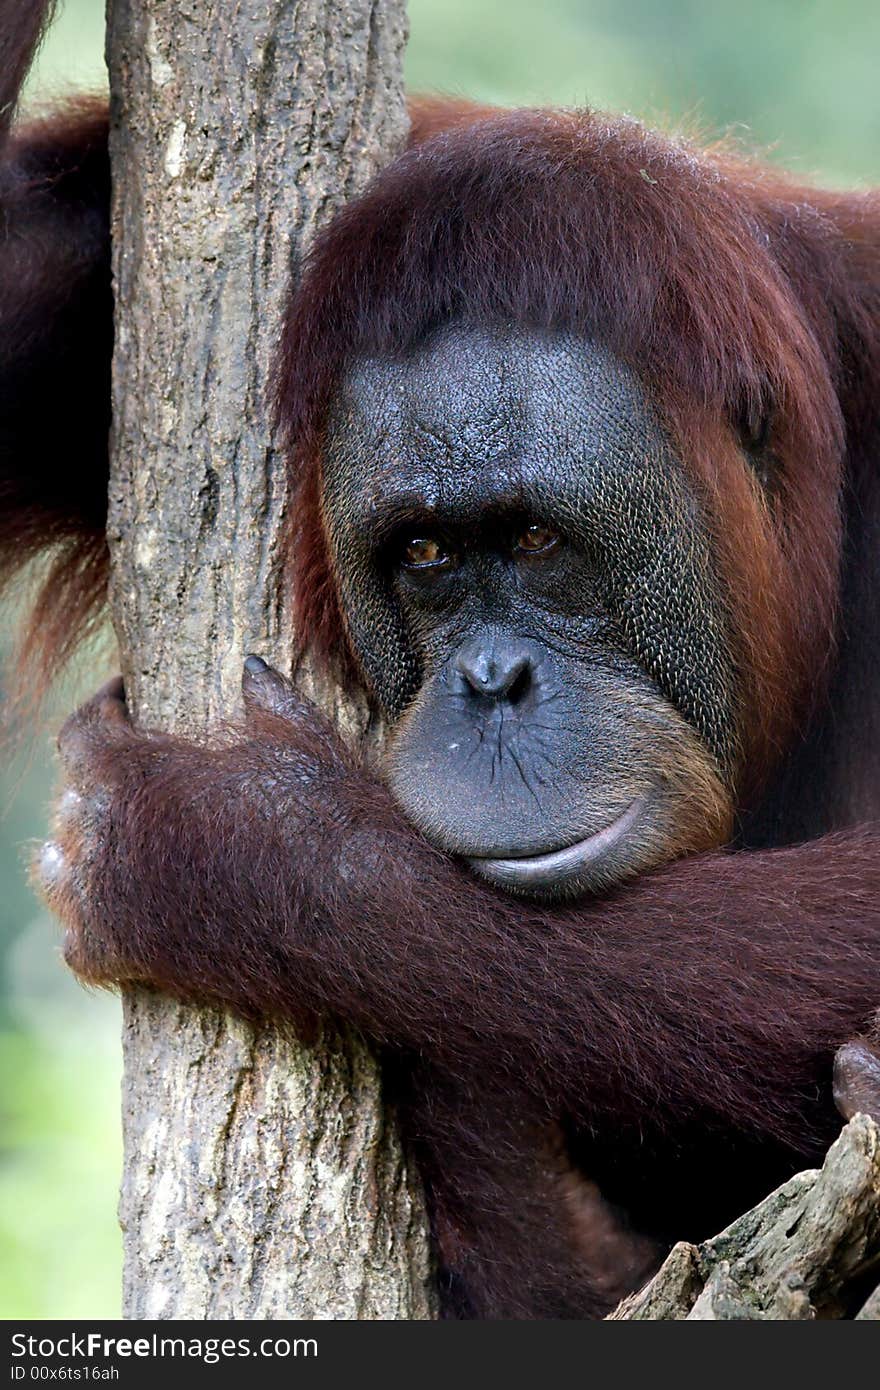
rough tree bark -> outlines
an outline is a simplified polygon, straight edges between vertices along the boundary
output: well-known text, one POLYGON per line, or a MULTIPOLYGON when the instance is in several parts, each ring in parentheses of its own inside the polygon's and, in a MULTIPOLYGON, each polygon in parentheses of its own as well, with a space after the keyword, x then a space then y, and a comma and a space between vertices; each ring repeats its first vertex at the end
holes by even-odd
POLYGON ((642 1290, 628 1298, 610 1315, 612 1320, 804 1320, 848 1317, 860 1320, 880 1320, 880 1286, 874 1288, 880 1272, 880 1128, 867 1116, 855 1115, 832 1146, 821 1169, 800 1172, 714 1238, 695 1246, 682 1241, 675 1245, 658 1273, 642 1290))
MULTIPOLYGON (((292 637, 277 583, 284 490, 281 464, 272 447, 264 392, 291 261, 335 207, 400 146, 405 129, 401 66, 406 24, 404 0, 110 0, 108 29, 114 183, 113 229, 117 306, 110 534, 113 563, 113 607, 128 695, 139 722, 198 732, 237 709, 242 658, 251 649, 289 666, 292 637)), ((353 1039, 328 1038, 302 1052, 272 1032, 138 991, 125 999, 124 1174, 120 1214, 125 1237, 124 1313, 134 1318, 416 1318, 432 1316, 429 1261, 420 1194, 384 1116, 377 1065, 353 1039)))

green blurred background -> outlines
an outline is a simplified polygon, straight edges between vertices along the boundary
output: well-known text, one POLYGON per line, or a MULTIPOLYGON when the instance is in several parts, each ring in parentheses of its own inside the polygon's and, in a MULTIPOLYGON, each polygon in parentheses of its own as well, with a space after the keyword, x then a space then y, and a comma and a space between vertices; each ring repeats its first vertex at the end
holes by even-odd
MULTIPOLYGON (((410 88, 459 93, 501 103, 593 104, 668 124, 682 121, 711 135, 729 129, 805 175, 848 185, 880 182, 880 6, 873 0, 717 0, 547 0, 411 0, 410 88)), ((28 890, 24 869, 28 844, 42 833, 53 774, 48 735, 38 735, 33 746, 0 780, 0 1198, 0 1316, 7 1318, 118 1316, 121 1251, 115 1213, 119 1164, 119 1012, 116 1000, 81 992, 58 964, 56 931, 28 890)), ((103 0, 67 0, 32 77, 30 94, 39 101, 77 86, 102 86, 103 0)), ((67 706, 105 677, 109 658, 92 651, 58 698, 67 706)), ((9 603, 0 612, 6 630, 13 625, 9 603)))

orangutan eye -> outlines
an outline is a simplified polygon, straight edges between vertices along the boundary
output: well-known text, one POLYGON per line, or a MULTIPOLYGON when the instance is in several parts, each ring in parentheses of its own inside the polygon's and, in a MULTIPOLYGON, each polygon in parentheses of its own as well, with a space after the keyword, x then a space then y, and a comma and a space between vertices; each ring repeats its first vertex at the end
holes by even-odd
POLYGON ((411 569, 424 569, 441 567, 451 563, 452 557, 437 539, 432 537, 415 537, 406 542, 402 550, 402 561, 405 566, 411 569))
POLYGON ((517 537, 516 547, 519 551, 529 554, 537 554, 550 551, 558 544, 559 538, 557 534, 545 526, 536 523, 529 526, 517 537))

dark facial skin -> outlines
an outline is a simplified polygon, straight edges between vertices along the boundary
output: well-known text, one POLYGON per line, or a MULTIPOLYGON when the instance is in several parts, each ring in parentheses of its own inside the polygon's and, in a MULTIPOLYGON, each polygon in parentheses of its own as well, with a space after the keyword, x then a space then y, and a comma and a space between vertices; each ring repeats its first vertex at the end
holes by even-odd
POLYGON ((722 600, 706 518, 637 378, 605 349, 571 336, 458 326, 445 329, 400 358, 364 361, 351 371, 334 404, 326 455, 325 512, 353 646, 391 728, 384 774, 401 807, 434 844, 466 859, 474 871, 509 891, 556 897, 596 891, 681 853, 723 842, 730 829, 730 782, 736 757, 736 691, 722 600))

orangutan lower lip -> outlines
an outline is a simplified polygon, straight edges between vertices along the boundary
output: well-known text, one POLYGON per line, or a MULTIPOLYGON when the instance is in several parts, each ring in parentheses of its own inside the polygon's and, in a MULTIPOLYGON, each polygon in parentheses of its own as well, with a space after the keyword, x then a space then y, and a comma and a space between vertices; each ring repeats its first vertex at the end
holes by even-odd
POLYGON ((596 864, 627 837, 640 817, 645 805, 644 797, 636 797, 627 808, 610 823, 584 840, 562 848, 535 856, 523 857, 495 858, 470 857, 467 861, 473 869, 500 885, 506 883, 520 887, 546 887, 571 878, 596 864))

